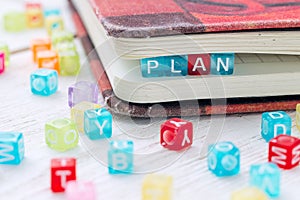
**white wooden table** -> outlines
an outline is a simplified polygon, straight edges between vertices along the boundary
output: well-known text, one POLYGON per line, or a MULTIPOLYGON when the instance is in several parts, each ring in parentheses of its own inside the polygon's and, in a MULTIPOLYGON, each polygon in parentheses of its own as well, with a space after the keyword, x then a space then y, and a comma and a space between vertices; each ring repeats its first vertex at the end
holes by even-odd
MULTIPOLYGON (((227 116, 207 117, 191 117, 186 119, 194 122, 195 133, 194 144, 189 150, 183 153, 170 152, 162 148, 159 143, 159 124, 166 119, 137 120, 136 121, 126 117, 114 116, 113 139, 130 139, 134 141, 135 149, 135 169, 137 173, 130 175, 109 175, 106 165, 107 140, 92 142, 82 135, 79 146, 69 151, 62 153, 54 151, 47 146, 44 139, 44 126, 47 121, 70 116, 70 110, 68 106, 67 91, 68 86, 76 81, 77 77, 59 77, 59 91, 50 97, 35 96, 31 93, 30 88, 29 75, 36 67, 31 58, 30 50, 11 55, 11 63, 4 74, 0 74, 0 131, 15 131, 24 133, 25 145, 25 158, 19 166, 0 165, 0 199, 64 199, 64 193, 56 194, 50 191, 50 159, 60 157, 77 157, 77 180, 93 181, 96 187, 98 199, 141 199, 141 184, 146 173, 152 172, 170 175, 174 177, 174 199, 230 199, 231 192, 248 185, 249 177, 249 168, 251 164, 267 162, 267 144, 260 138, 260 120, 261 114, 248 114, 227 116), (219 179, 207 170, 207 161, 201 154, 208 133, 217 136, 215 141, 232 141, 241 149, 241 171, 238 176, 219 179)), ((46 37, 46 30, 32 30, 14 34, 9 34, 0 30, 0 40, 7 42, 12 50, 28 47, 31 39, 37 37, 46 37)), ((282 171, 282 196, 278 199, 299 199, 300 193, 300 169, 298 168, 288 171, 282 171)), ((43 5, 60 7, 63 12, 67 29, 75 32, 68 9, 67 1, 57 0, 49 2, 45 0, 43 5)), ((11 9, 22 9, 20 0, 11 1, 0 0, 0 15, 11 9)), ((80 42, 76 41, 82 62, 86 61, 80 42)), ((289 112, 293 120, 293 135, 300 136, 294 125, 295 113, 289 112)), ((91 79, 89 70, 86 66, 81 74, 87 79, 91 79)))

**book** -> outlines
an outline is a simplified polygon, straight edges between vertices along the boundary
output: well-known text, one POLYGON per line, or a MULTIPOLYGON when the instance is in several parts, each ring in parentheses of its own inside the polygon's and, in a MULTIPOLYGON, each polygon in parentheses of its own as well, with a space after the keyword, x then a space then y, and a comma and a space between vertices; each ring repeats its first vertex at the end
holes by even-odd
MULTIPOLYGON (((108 77, 113 68, 105 70, 101 64, 105 62, 96 59, 97 63, 94 59, 92 67, 95 73, 99 73, 103 75, 98 81, 99 85, 102 85, 101 90, 104 95, 108 100, 108 105, 116 112, 133 116, 141 117, 152 116, 169 116, 192 115, 204 114, 225 113, 248 112, 257 112, 278 109, 294 109, 294 107, 299 100, 298 92, 287 92, 287 94, 280 94, 277 98, 271 95, 268 97, 253 97, 246 95, 248 98, 232 98, 227 99, 226 105, 220 104, 218 108, 217 104, 212 106, 211 97, 202 99, 193 97, 189 100, 185 99, 179 99, 181 103, 184 102, 185 109, 177 109, 179 104, 178 99, 163 99, 158 98, 153 102, 142 103, 137 102, 127 101, 115 95, 115 89, 113 86, 116 80, 108 77), (166 109, 160 109, 153 106, 158 102, 164 102, 158 104, 163 106, 166 109), (161 110, 165 110, 162 114, 161 110), (190 103, 197 101, 197 103, 190 103)), ((270 67, 274 68, 276 73, 282 75, 281 68, 285 73, 289 70, 289 74, 294 74, 297 64, 299 64, 299 56, 281 55, 242 54, 237 54, 235 61, 239 65, 244 66, 244 73, 252 75, 258 72, 254 69, 261 69, 262 76, 268 75, 270 67), (282 69, 282 65, 288 66, 286 71, 282 69), (256 63, 262 64, 259 67, 256 63)), ((119 63, 116 68, 117 70, 112 74, 117 73, 125 75, 129 72, 125 69, 136 72, 125 79, 128 80, 137 78, 141 78, 138 61, 121 59, 121 62, 136 64, 134 65, 123 65, 119 63)), ((87 21, 92 21, 93 15, 88 16, 87 13, 94 13, 89 10, 84 10, 83 7, 91 9, 89 4, 85 5, 77 4, 77 8, 83 13, 81 16, 84 22, 84 15, 86 19, 85 26, 89 27, 87 21)), ((175 79, 167 79, 166 82, 173 80, 173 84, 178 81, 178 77, 175 79)), ((109 55, 114 54, 114 51, 106 51, 107 49, 104 51, 109 55)), ((101 36, 101 31, 94 29, 97 34, 93 34, 101 36)), ((125 88, 129 85, 123 85, 124 93, 129 90, 125 88)), ((243 83, 239 79, 236 83, 243 83)), ((273 87, 272 82, 269 87, 269 89, 273 87)), ((292 77, 286 76, 287 80, 292 77)), ((74 1, 75 5, 79 2, 74 1)), ((242 81, 245 77, 241 77, 242 81)), ((89 32, 93 32, 91 29, 89 32)))

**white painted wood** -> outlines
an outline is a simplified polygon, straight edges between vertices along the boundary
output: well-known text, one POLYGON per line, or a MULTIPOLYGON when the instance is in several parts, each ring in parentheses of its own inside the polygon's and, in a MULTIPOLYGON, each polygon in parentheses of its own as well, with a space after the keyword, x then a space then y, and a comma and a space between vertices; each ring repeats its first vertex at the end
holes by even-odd
MULTIPOLYGON (((42 97, 31 94, 29 83, 29 75, 36 68, 31 59, 31 52, 27 52, 11 55, 11 64, 7 69, 5 73, 0 75, 0 131, 19 131, 24 133, 25 141, 25 160, 18 166, 0 166, 0 199, 65 199, 64 194, 53 194, 50 189, 50 159, 58 157, 77 157, 77 179, 94 181, 96 187, 98 199, 127 199, 132 200, 141 199, 141 184, 146 171, 161 168, 154 173, 173 175, 174 179, 174 199, 218 199, 222 200, 229 199, 232 191, 248 185, 249 175, 249 165, 267 161, 267 144, 260 138, 260 113, 235 115, 225 117, 219 116, 213 118, 207 117, 191 117, 186 119, 193 121, 195 130, 194 146, 184 153, 171 152, 164 149, 159 145, 159 125, 164 119, 152 119, 148 124, 146 120, 135 120, 121 116, 114 116, 114 127, 113 139, 126 138, 134 141, 135 149, 135 167, 139 174, 110 176, 105 165, 107 140, 92 142, 81 135, 81 140, 79 146, 72 150, 62 153, 57 152, 47 147, 44 140, 44 125, 48 120, 70 116, 69 109, 67 102, 67 87, 76 81, 76 77, 59 77, 59 89, 57 93, 49 97, 42 97), (241 173, 234 177, 220 179, 216 177, 207 170, 206 159, 199 156, 208 133, 218 137, 217 141, 231 140, 241 149, 241 173)), ((282 171, 282 196, 278 199, 299 200, 300 169, 298 168, 288 171, 282 171)), ((1 30, 0 39, 6 41, 14 48, 22 47, 30 41, 30 37, 34 37, 45 34, 43 30, 36 32, 30 31, 21 38, 7 34, 1 30)), ((72 30, 71 20, 68 19, 66 2, 57 0, 55 5, 61 7, 66 13, 66 20, 72 30)), ((12 1, 0 0, 1 15, 5 5, 21 3, 19 1, 12 1)), ((88 68, 84 68, 79 79, 90 79, 88 68)), ((86 58, 78 40, 77 44, 83 63, 86 58)), ((293 125, 293 134, 299 137, 299 133, 293 125)), ((295 119, 295 112, 288 113, 295 119)))

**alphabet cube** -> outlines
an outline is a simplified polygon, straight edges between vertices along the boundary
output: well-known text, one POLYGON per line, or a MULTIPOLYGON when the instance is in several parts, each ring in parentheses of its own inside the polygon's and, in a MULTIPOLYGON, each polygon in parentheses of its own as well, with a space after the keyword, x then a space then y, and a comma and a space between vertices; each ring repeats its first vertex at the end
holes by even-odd
POLYGON ((30 74, 32 75, 30 77, 31 86, 31 90, 33 94, 44 96, 48 96, 55 93, 57 91, 58 85, 58 76, 56 71, 55 70, 45 69, 39 69, 30 74))
POLYGON ((280 170, 277 165, 276 165, 272 163, 263 163, 265 164, 252 165, 250 169, 250 184, 259 188, 266 193, 269 197, 274 198, 279 197, 280 193, 280 170))
POLYGON ((291 127, 292 121, 290 117, 286 112, 282 111, 276 111, 272 112, 266 112, 262 114, 261 129, 261 134, 263 138, 264 138, 266 142, 269 142, 270 140, 278 135, 283 134, 291 135, 291 127))
POLYGON ((66 197, 67 200, 96 200, 96 194, 94 184, 91 182, 87 182, 71 180, 72 181, 68 181, 67 184, 65 191, 66 197))
POLYGON ((47 8, 45 9, 44 10, 44 16, 47 17, 54 15, 55 16, 60 16, 61 15, 61 11, 59 9, 55 8, 47 8))
POLYGON ((216 176, 220 177, 225 176, 230 176, 238 174, 240 170, 240 153, 238 148, 231 142, 220 142, 214 145, 210 145, 209 149, 208 160, 208 169, 213 172, 216 176))
POLYGON ((23 135, 22 133, 14 132, 0 132, 0 164, 8 164, 17 165, 21 163, 21 162, 24 158, 24 151, 25 153, 23 135))
POLYGON ((54 192, 64 192, 68 181, 75 180, 76 180, 76 159, 74 158, 56 158, 51 160, 51 190, 54 192))
POLYGON ((40 68, 44 68, 56 70, 58 74, 60 72, 59 69, 59 63, 58 56, 56 52, 51 50, 46 50, 44 51, 40 51, 37 53, 37 57, 38 67, 40 68))
POLYGON ((248 188, 244 188, 237 191, 233 192, 231 196, 231 200, 268 200, 268 198, 264 192, 263 192, 259 189, 255 187, 246 187, 248 188))
POLYGON ((38 28, 43 27, 44 22, 44 18, 43 14, 42 5, 39 3, 26 3, 26 15, 27 27, 32 28, 38 28))
POLYGON ((171 176, 154 174, 148 174, 150 175, 146 175, 143 181, 142 186, 142 200, 150 200, 154 199, 159 200, 170 200, 172 199, 173 179, 171 176))
POLYGON ((48 35, 52 35, 52 33, 56 31, 60 31, 64 30, 64 23, 62 17, 58 15, 50 15, 45 18, 45 24, 48 34, 48 35))
POLYGON ((70 43, 68 42, 73 43, 74 39, 74 37, 73 33, 66 31, 57 31, 53 32, 53 33, 51 37, 52 43, 54 46, 60 43, 64 43, 64 42, 68 43, 70 43))
POLYGON ((5 54, 4 53, 0 51, 0 74, 4 72, 5 68, 5 54))
POLYGON ((297 104, 296 109, 296 126, 299 131, 300 131, 300 104, 297 104))
POLYGON ((278 136, 270 140, 269 145, 269 151, 268 158, 269 162, 272 162, 276 164, 281 168, 286 169, 290 169, 295 167, 299 165, 300 157, 300 140, 297 138, 292 136, 286 135, 278 135, 278 136))
POLYGON ((234 60, 235 56, 234 53, 212 53, 211 56, 211 74, 220 75, 229 75, 233 74, 234 70, 234 60))
POLYGON ((21 12, 14 11, 12 12, 6 13, 3 18, 4 28, 7 32, 18 32, 22 31, 26 29, 26 22, 25 13, 21 12))
POLYGON ((84 131, 87 136, 92 140, 94 140, 106 138, 110 138, 112 134, 112 117, 111 113, 104 108, 98 108, 100 109, 96 109, 86 110, 84 113, 84 131))
POLYGON ((75 51, 63 51, 59 52, 59 61, 60 71, 60 75, 74 75, 78 74, 78 73, 80 69, 80 59, 78 53, 75 51))
POLYGON ((35 39, 31 41, 31 49, 34 63, 35 62, 37 62, 37 56, 38 52, 43 51, 50 50, 51 48, 51 41, 48 39, 35 39))
POLYGON ((70 107, 72 107, 77 104, 83 101, 86 101, 94 103, 98 103, 98 89, 97 84, 86 81, 81 81, 71 85, 68 89, 68 103, 70 107))
POLYGON ((60 42, 62 43, 57 43, 54 47, 55 49, 58 53, 68 51, 72 51, 77 52, 77 48, 75 44, 72 42, 60 42))
POLYGON ((7 67, 9 64, 10 56, 10 52, 7 44, 0 42, 0 52, 3 52, 5 56, 5 66, 7 67))
POLYGON ((163 57, 147 58, 141 59, 140 63, 141 65, 142 76, 145 77, 153 77, 174 76, 186 76, 187 74, 187 56, 161 56, 163 57))
POLYGON ((210 73, 210 68, 211 62, 210 58, 211 59, 209 54, 191 54, 193 55, 188 55, 188 75, 206 75, 210 73))
POLYGON ((161 125, 160 138, 160 142, 162 146, 170 150, 176 150, 176 151, 185 149, 191 146, 193 142, 193 126, 191 122, 181 119, 177 118, 173 118, 166 121, 161 125))
POLYGON ((108 152, 108 170, 109 174, 121 174, 119 173, 126 174, 131 174, 133 171, 133 142, 131 141, 110 141, 110 144, 108 152))
POLYGON ((102 107, 98 104, 96 104, 88 102, 81 102, 71 108, 71 119, 75 124, 77 128, 78 132, 84 133, 84 112, 87 110, 99 108, 102 107))
POLYGON ((59 151, 65 151, 73 148, 77 146, 78 142, 78 133, 76 129, 75 124, 70 120, 65 118, 63 119, 56 119, 46 123, 45 128, 45 139, 48 146, 53 149, 59 151))

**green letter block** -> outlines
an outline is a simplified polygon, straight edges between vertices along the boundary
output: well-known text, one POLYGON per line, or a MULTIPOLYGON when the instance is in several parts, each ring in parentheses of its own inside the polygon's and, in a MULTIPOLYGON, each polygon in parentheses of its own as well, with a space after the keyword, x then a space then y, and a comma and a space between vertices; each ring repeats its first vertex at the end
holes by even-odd
POLYGON ((59 59, 60 71, 60 75, 75 75, 79 72, 80 66, 80 61, 78 53, 75 51, 66 51, 64 52, 59 52, 59 59))
POLYGON ((72 42, 74 41, 74 37, 73 33, 66 31, 57 31, 53 32, 53 33, 51 37, 52 43, 54 46, 59 43, 66 42, 72 42))
POLYGON ((6 13, 3 18, 4 28, 6 31, 11 32, 17 32, 22 31, 26 29, 26 18, 25 13, 21 12, 8 12, 10 13, 6 13))
POLYGON ((8 46, 8 45, 2 42, 0 42, 0 51, 3 52, 4 52, 5 56, 5 66, 7 67, 9 65, 10 53, 8 46))

